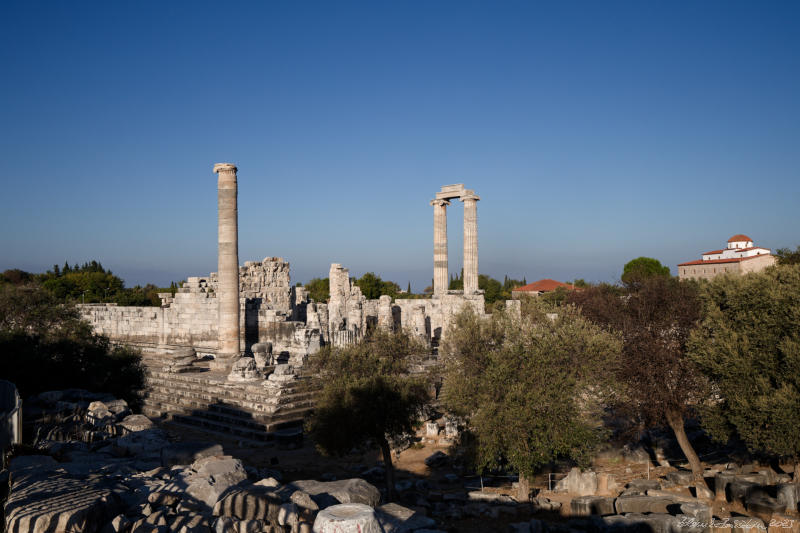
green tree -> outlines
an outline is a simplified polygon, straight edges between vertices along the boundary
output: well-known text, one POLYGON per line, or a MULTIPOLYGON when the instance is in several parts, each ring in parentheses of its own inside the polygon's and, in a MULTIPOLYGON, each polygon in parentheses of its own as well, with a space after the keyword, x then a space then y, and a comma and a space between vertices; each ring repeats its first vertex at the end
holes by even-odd
POLYGON ((717 440, 724 441, 735 434, 751 451, 794 461, 794 483, 800 482, 800 360, 800 265, 789 264, 742 276, 718 276, 702 288, 703 321, 691 337, 690 356, 708 376, 721 398, 703 408, 703 424, 717 440))
POLYGON ((399 285, 391 281, 385 281, 379 276, 372 272, 368 272, 354 282, 361 290, 362 294, 368 299, 376 299, 383 295, 388 295, 394 298, 399 293, 400 289, 399 285))
POLYGON ((633 285, 641 282, 645 279, 655 276, 670 276, 670 272, 669 267, 662 265, 657 259, 646 257, 639 257, 626 263, 621 278, 622 282, 626 285, 633 285))
POLYGON ((134 408, 138 405, 144 382, 144 371, 139 353, 129 348, 113 346, 106 337, 93 334, 91 326, 82 320, 74 305, 65 304, 40 286, 32 285, 23 286, 1 285, 0 290, 0 375, 16 384, 23 397, 45 391, 78 387, 97 392, 107 392, 124 399, 134 408))
POLYGON ((608 285, 603 285, 569 293, 569 301, 579 306, 583 315, 610 331, 619 332, 623 339, 623 350, 617 372, 619 393, 615 407, 620 413, 628 415, 638 426, 655 427, 667 424, 673 431, 680 447, 690 464, 695 477, 702 477, 702 465, 685 432, 685 420, 693 414, 694 406, 705 399, 707 392, 706 381, 697 367, 687 356, 687 344, 691 330, 697 325, 700 315, 700 306, 696 283, 658 275, 645 278, 626 289, 608 285))
POLYGON ((340 455, 346 453, 354 447, 371 442, 381 450, 385 464, 387 493, 392 500, 394 492, 394 472, 389 441, 406 433, 411 433, 422 408, 429 399, 427 378, 408 374, 413 365, 420 362, 427 351, 409 336, 402 333, 388 333, 378 330, 371 333, 363 342, 343 348, 324 347, 311 361, 316 379, 321 388, 312 418, 307 422, 307 428, 322 453, 340 455))
POLYGON ((798 246, 794 252, 789 248, 780 248, 776 250, 776 254, 778 263, 783 265, 788 264, 800 264, 800 246, 798 246))
POLYGON ((498 310, 486 321, 468 310, 460 313, 440 350, 443 376, 443 402, 449 411, 466 418, 476 440, 475 463, 480 472, 508 465, 520 474, 520 499, 528 499, 529 481, 539 467, 557 459, 569 459, 585 464, 591 451, 603 434, 599 418, 603 400, 609 391, 608 370, 615 365, 621 346, 619 338, 582 318, 574 307, 562 307, 556 316, 548 315, 553 309, 537 299, 527 299, 520 317, 498 310))
POLYGON ((316 302, 327 302, 330 297, 330 289, 329 278, 314 278, 304 285, 309 292, 309 296, 316 302))

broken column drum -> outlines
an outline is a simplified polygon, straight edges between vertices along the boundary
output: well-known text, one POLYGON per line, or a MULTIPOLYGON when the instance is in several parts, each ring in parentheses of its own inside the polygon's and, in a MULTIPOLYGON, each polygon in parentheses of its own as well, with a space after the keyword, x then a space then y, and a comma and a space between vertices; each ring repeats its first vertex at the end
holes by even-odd
POLYGON ((241 354, 240 339, 240 309, 239 286, 237 180, 237 166, 226 163, 219 163, 214 166, 214 172, 218 174, 218 287, 216 297, 218 301, 219 313, 218 346, 216 368, 226 368, 241 354))
POLYGON ((436 199, 430 202, 434 209, 434 281, 433 286, 434 290, 434 294, 440 295, 446 293, 448 289, 448 254, 447 231, 447 207, 451 203, 443 199, 436 199))

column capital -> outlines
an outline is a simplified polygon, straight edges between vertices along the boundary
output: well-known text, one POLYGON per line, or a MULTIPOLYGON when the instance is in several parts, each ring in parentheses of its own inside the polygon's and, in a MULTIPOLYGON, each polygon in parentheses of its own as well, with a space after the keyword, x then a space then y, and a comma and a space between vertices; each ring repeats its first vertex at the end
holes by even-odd
POLYGON ((226 163, 218 163, 214 165, 213 170, 214 173, 227 172, 231 172, 236 173, 238 169, 234 164, 226 163))
POLYGON ((451 205, 449 200, 443 199, 435 199, 430 201, 430 205, 433 206, 447 206, 451 205))
POLYGON ((464 195, 459 198, 461 202, 470 201, 480 201, 481 198, 473 192, 469 190, 469 194, 464 195))

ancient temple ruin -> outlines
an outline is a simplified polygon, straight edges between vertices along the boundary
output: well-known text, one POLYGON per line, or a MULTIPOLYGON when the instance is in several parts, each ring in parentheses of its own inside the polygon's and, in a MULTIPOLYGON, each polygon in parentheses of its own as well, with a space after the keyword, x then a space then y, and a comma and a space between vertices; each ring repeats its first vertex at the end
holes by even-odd
POLYGON ((433 349, 445 335, 456 314, 468 306, 480 315, 484 314, 484 295, 478 285, 477 195, 462 184, 443 186, 431 203, 434 208, 434 291, 431 298, 420 299, 383 297, 367 300, 344 266, 334 262, 329 270, 330 296, 327 302, 312 301, 303 287, 292 287, 289 263, 279 256, 238 264, 237 166, 225 163, 213 166, 217 177, 218 209, 218 271, 202 276, 189 277, 175 293, 162 293, 160 307, 126 307, 113 304, 88 304, 79 307, 97 333, 108 336, 113 341, 141 348, 148 371, 148 388, 145 400, 145 413, 152 416, 169 416, 174 422, 205 426, 206 430, 237 434, 243 438, 259 438, 283 425, 299 423, 312 404, 304 367, 307 359, 323 345, 344 346, 360 341, 371 328, 410 332, 433 349), (464 291, 448 291, 447 206, 456 198, 464 203, 464 291))

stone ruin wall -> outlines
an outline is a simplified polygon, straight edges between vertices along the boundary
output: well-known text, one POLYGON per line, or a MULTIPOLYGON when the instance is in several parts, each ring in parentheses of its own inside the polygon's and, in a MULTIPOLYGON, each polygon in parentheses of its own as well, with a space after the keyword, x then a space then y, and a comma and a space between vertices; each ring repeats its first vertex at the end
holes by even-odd
POLYGON ((377 299, 368 300, 350 278, 348 269, 334 262, 331 266, 329 275, 330 283, 330 298, 327 304, 309 303, 309 315, 318 314, 321 308, 328 316, 327 322, 317 315, 313 319, 314 324, 320 324, 324 340, 336 346, 343 346, 360 340, 368 329, 377 326, 390 330, 402 330, 411 332, 426 343, 443 338, 455 315, 467 306, 471 307, 478 316, 485 316, 484 297, 480 292, 468 295, 452 290, 430 299, 392 299, 388 295, 377 299))
MULTIPOLYGON (((189 277, 175 295, 162 293, 162 307, 131 307, 112 304, 87 304, 80 307, 82 315, 92 324, 96 332, 107 336, 114 341, 139 347, 147 352, 164 353, 178 347, 193 347, 200 353, 215 354, 218 348, 218 325, 219 311, 216 297, 218 278, 215 272, 206 277, 189 277)), ((304 290, 291 287, 289 264, 281 258, 269 257, 261 261, 248 261, 240 270, 240 333, 243 347, 247 349, 256 342, 271 342, 274 355, 299 364, 304 356, 317 350, 320 344, 320 330, 306 327, 304 321, 296 320, 302 313, 304 319, 307 296, 304 290)))

